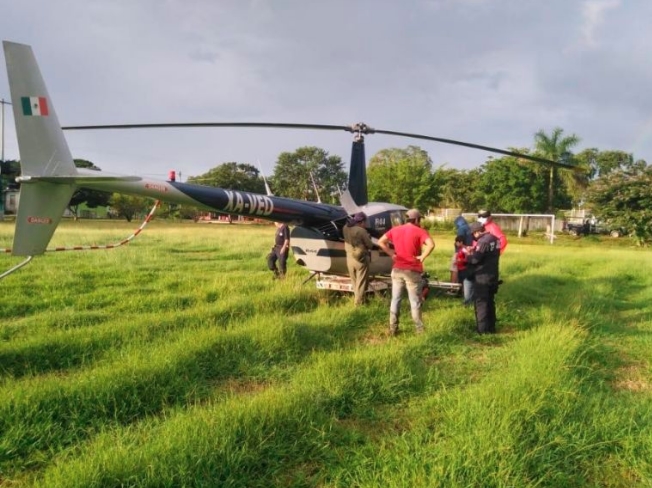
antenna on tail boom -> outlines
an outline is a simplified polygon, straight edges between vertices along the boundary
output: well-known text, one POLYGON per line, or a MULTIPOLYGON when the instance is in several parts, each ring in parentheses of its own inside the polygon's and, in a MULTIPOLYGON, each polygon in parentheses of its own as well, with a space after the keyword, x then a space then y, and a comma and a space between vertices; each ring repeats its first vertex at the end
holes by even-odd
POLYGON ((257 163, 259 167, 261 175, 263 179, 267 196, 273 196, 273 194, 269 186, 266 178, 259 160, 257 160, 257 163))
POLYGON ((317 201, 318 203, 322 203, 318 189, 312 172, 310 172, 311 181, 312 181, 313 188, 317 197, 317 201))

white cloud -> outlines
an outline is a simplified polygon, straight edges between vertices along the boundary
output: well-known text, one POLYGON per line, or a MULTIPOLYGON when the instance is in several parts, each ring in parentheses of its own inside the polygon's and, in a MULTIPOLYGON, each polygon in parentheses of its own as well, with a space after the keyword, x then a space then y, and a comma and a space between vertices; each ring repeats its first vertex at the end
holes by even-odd
MULTIPOLYGON (((630 150, 633 133, 641 132, 652 112, 648 94, 652 76, 647 57, 652 45, 647 19, 652 18, 652 4, 647 0, 614 1, 549 0, 541 3, 516 0, 405 0, 266 1, 152 0, 63 0, 55 2, 0 0, 0 30, 4 38, 32 45, 63 124, 224 121, 296 122, 340 125, 363 121, 376 128, 456 139, 500 148, 532 146, 534 132, 560 126, 594 146, 630 150), (573 44, 583 49, 565 49, 573 44)), ((89 159, 108 171, 164 174, 173 166, 187 175, 199 174, 224 161, 257 161, 270 173, 278 153, 314 144, 349 161, 351 138, 347 133, 229 129, 66 133, 74 156, 89 159)), ((436 164, 447 162, 457 168, 473 167, 485 161, 487 153, 443 145, 376 135, 366 137, 368 157, 381 148, 421 144, 436 164)), ((7 158, 18 158, 12 119, 8 113, 6 137, 7 158)), ((652 161, 652 142, 639 137, 636 155, 652 161)), ((0 98, 10 96, 5 76, 0 74, 0 98)))
POLYGON ((593 48, 597 46, 599 42, 597 38, 598 31, 605 21, 605 18, 609 10, 615 9, 621 7, 621 0, 588 0, 583 3, 582 8, 581 41, 582 45, 589 48, 593 48))

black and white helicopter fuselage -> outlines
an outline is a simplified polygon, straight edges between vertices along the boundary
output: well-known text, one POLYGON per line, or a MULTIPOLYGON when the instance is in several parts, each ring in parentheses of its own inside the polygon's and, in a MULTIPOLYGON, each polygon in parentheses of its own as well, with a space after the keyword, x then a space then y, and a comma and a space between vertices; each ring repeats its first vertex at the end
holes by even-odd
MULTIPOLYGON (((291 226, 291 248, 293 257, 298 264, 313 272, 343 275, 347 275, 346 257, 342 235, 342 228, 346 223, 350 212, 340 206, 314 202, 302 201, 286 198, 184 183, 140 178, 132 181, 106 180, 93 181, 98 172, 78 169, 79 173, 87 175, 89 180, 84 183, 84 188, 143 196, 172 203, 189 205, 219 213, 287 223, 291 226)), ((355 208, 368 216, 366 226, 373 240, 379 238, 393 226, 403 224, 406 207, 385 203, 369 203, 355 208)), ((392 259, 375 246, 372 251, 370 273, 374 275, 387 275, 391 271, 392 259)), ((22 184, 30 184, 28 179, 22 184)))

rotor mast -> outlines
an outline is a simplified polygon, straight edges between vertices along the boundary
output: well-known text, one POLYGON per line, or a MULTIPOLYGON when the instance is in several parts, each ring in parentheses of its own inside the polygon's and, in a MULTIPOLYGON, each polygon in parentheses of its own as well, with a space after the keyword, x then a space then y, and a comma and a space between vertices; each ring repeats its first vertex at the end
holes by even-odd
POLYGON ((350 130, 353 134, 353 139, 350 166, 348 188, 351 195, 354 201, 359 207, 368 204, 365 149, 364 146, 364 135, 375 131, 363 123, 358 123, 350 126, 350 130))

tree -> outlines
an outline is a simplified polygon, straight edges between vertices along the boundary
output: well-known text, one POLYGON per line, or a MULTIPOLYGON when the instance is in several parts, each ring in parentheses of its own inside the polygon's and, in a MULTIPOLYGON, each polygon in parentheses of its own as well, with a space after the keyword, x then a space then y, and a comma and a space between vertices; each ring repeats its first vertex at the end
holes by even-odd
MULTIPOLYGON (((68 205, 68 208, 71 212, 76 220, 78 217, 79 206, 84 203, 90 208, 104 207, 108 205, 111 196, 110 192, 86 189, 81 188, 75 191, 68 205)), ((76 167, 89 169, 97 171, 101 171, 99 167, 95 166, 92 162, 82 159, 75 159, 74 162, 76 167)))
POLYGON ((314 181, 322 201, 325 203, 339 204, 339 200, 340 190, 347 185, 348 175, 344 168, 341 158, 337 156, 330 156, 322 159, 321 164, 318 165, 317 170, 313 175, 314 181))
POLYGON ((111 197, 109 201, 111 208, 118 216, 123 217, 130 223, 137 214, 142 214, 148 210, 148 207, 152 204, 152 200, 147 198, 122 194, 114 193, 111 197))
POLYGON ((596 180, 590 187, 587 196, 592 208, 598 209, 600 217, 607 223, 615 227, 621 227, 630 231, 639 245, 648 245, 652 240, 652 168, 643 161, 639 161, 635 167, 628 169, 619 169, 610 171, 596 180))
POLYGON ((188 178, 189 182, 197 183, 209 186, 255 193, 265 193, 264 181, 261 177, 258 169, 252 165, 245 163, 228 162, 220 165, 209 170, 208 172, 198 176, 188 178))
POLYGON ((480 169, 464 170, 459 170, 448 168, 441 166, 434 171, 433 176, 433 183, 439 195, 438 206, 448 208, 454 208, 464 210, 462 211, 476 210, 482 206, 483 195, 480 194, 478 190, 481 174, 480 169))
POLYGON ((195 206, 192 205, 161 202, 156 213, 158 219, 191 220, 196 221, 202 216, 202 211, 195 206))
POLYGON ((20 173, 20 166, 18 161, 12 160, 8 160, 6 161, 0 161, 0 215, 5 211, 5 188, 12 190, 19 188, 19 184, 14 180, 20 173))
POLYGON ((302 147, 291 153, 285 152, 280 154, 271 180, 274 193, 280 196, 313 201, 320 199, 325 203, 339 203, 339 190, 346 184, 347 176, 339 156, 329 156, 325 150, 315 147, 302 147))
MULTIPOLYGON (((535 135, 535 148, 538 155, 551 160, 558 161, 562 159, 571 164, 578 164, 571 156, 570 149, 580 142, 579 136, 573 135, 563 137, 563 129, 556 127, 549 136, 543 130, 539 130, 535 135)), ((565 185, 571 194, 577 194, 579 190, 586 181, 586 173, 578 165, 578 171, 562 170, 559 174, 562 184, 565 185)), ((554 165, 550 165, 548 183, 548 197, 547 210, 552 213, 554 208, 554 190, 558 183, 557 178, 557 170, 554 165)))
POLYGON ((606 175, 610 172, 616 170, 627 170, 635 168, 638 163, 634 159, 633 154, 618 150, 599 151, 596 147, 583 150, 574 157, 584 167, 590 168, 588 176, 590 180, 598 178, 606 175))
POLYGON ((483 198, 480 206, 490 209, 494 212, 517 213, 541 213, 546 209, 547 201, 545 176, 534 169, 531 165, 516 157, 506 156, 495 159, 491 159, 482 166, 480 178, 477 186, 483 198))
POLYGON ((431 160, 427 152, 416 146, 409 146, 405 149, 393 148, 381 150, 370 159, 367 175, 370 200, 388 202, 424 210, 430 208, 439 202, 439 193, 433 177, 431 160))
POLYGON ((0 177, 8 189, 18 189, 20 185, 15 180, 21 173, 20 165, 19 161, 15 160, 0 161, 0 177))

